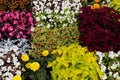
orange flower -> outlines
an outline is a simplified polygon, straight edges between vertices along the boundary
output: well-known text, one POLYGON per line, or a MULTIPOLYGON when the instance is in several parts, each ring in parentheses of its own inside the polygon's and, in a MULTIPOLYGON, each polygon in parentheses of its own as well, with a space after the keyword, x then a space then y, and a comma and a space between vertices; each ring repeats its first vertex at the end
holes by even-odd
POLYGON ((96 9, 100 8, 100 4, 95 3, 94 5, 93 3, 93 8, 96 9))
POLYGON ((101 1, 99 0, 94 0, 94 2, 98 2, 97 3, 101 1))

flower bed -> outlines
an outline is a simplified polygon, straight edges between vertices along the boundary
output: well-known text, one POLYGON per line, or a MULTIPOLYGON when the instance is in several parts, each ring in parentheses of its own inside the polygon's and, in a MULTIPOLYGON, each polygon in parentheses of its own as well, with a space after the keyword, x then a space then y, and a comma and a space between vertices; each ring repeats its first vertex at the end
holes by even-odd
MULTIPOLYGON (((25 8, 29 3, 25 0, 10 0, 16 2, 24 3, 23 5, 19 4, 18 6, 13 7, 13 3, 11 6, 7 5, 9 7, 9 11, 0 11, 0 80, 120 80, 120 41, 119 42, 120 36, 120 22, 119 5, 119 0, 112 0, 114 1, 107 0, 103 1, 103 0, 63 0, 34 0, 30 3, 33 5, 28 5, 33 7, 23 10, 21 9, 25 8), (29 9, 33 9, 32 12, 33 13, 29 12, 29 9), (18 9, 20 11, 13 11, 18 9)), ((0 1, 0 6, 4 7, 3 4, 9 0, 7 0, 2 3, 2 5, 0 1)))

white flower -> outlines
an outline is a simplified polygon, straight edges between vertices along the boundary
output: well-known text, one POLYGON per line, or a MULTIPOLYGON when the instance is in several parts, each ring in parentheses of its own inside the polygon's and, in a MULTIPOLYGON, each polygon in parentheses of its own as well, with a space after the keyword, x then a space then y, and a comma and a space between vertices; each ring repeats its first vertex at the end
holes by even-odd
POLYGON ((107 79, 107 75, 105 74, 104 73, 103 80, 106 80, 107 79))
POLYGON ((0 61, 0 66, 4 65, 4 62, 1 58, 0 61))
POLYGON ((35 21, 40 21, 40 18, 38 17, 34 18, 37 20, 35 21))
POLYGON ((112 72, 109 72, 109 76, 112 76, 112 72))
POLYGON ((7 63, 10 63, 11 61, 11 59, 9 57, 7 60, 7 63))
POLYGON ((63 9, 60 13, 63 14, 64 14, 64 13, 63 9))
POLYGON ((101 65, 101 69, 104 73, 106 70, 106 65, 105 67, 102 63, 101 65))
POLYGON ((21 71, 19 70, 18 69, 15 73, 18 75, 21 75, 21 71))
POLYGON ((33 1, 33 4, 36 5, 37 5, 38 2, 37 1, 33 1))
POLYGON ((119 65, 119 63, 113 63, 111 67, 111 69, 116 69, 119 65))
POLYGON ((50 24, 46 24, 48 25, 45 27, 50 28, 50 24))
POLYGON ((112 51, 110 51, 108 56, 112 59, 114 59, 115 55, 114 57, 114 52, 112 51))
POLYGON ((14 45, 10 47, 10 51, 13 50, 14 52, 18 51, 19 48, 15 45, 14 45))
POLYGON ((7 79, 8 80, 13 80, 13 74, 9 72, 5 72, 2 76, 2 78, 5 78, 5 80, 7 79))
POLYGON ((117 72, 112 75, 114 76, 112 77, 117 78, 118 74, 118 72, 117 72))

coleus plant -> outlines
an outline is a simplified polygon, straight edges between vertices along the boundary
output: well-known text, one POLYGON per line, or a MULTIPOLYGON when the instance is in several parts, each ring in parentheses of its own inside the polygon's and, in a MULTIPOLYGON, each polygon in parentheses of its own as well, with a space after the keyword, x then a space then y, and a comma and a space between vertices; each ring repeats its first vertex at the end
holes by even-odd
POLYGON ((119 18, 120 20, 120 14, 117 14, 115 10, 111 8, 105 7, 98 9, 92 9, 89 7, 85 7, 81 8, 81 13, 78 14, 78 21, 79 19, 78 24, 79 30, 81 34, 79 39, 80 43, 81 44, 86 45, 90 51, 95 51, 95 50, 103 52, 111 51, 115 51, 115 52, 120 50, 120 23, 119 18))
POLYGON ((1 10, 0 15, 0 40, 3 40, 8 38, 12 38, 14 39, 19 38, 23 38, 30 39, 31 37, 31 32, 33 29, 36 23, 36 22, 31 13, 26 11, 18 12, 20 11, 12 12, 2 12, 1 10))

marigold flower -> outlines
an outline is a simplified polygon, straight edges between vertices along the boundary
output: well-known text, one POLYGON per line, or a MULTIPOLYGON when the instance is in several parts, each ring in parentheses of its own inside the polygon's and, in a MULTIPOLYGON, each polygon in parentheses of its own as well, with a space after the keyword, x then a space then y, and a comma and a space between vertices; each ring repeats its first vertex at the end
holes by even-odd
POLYGON ((48 50, 44 50, 42 53, 42 56, 47 56, 49 54, 48 50))
POLYGON ((31 64, 32 63, 27 63, 25 66, 27 66, 25 67, 29 69, 31 64))
POLYGON ((97 3, 101 1, 99 0, 94 0, 94 2, 98 2, 97 3))
POLYGON ((35 72, 36 71, 40 68, 40 64, 38 62, 34 62, 30 64, 30 69, 35 72))
POLYGON ((15 75, 13 78, 13 80, 22 80, 21 76, 19 75, 15 75))
POLYGON ((21 56, 22 61, 23 61, 25 62, 29 60, 29 56, 26 54, 22 54, 22 58, 21 56))
POLYGON ((95 3, 94 5, 93 3, 93 8, 95 9, 99 9, 100 8, 100 4, 95 3))

